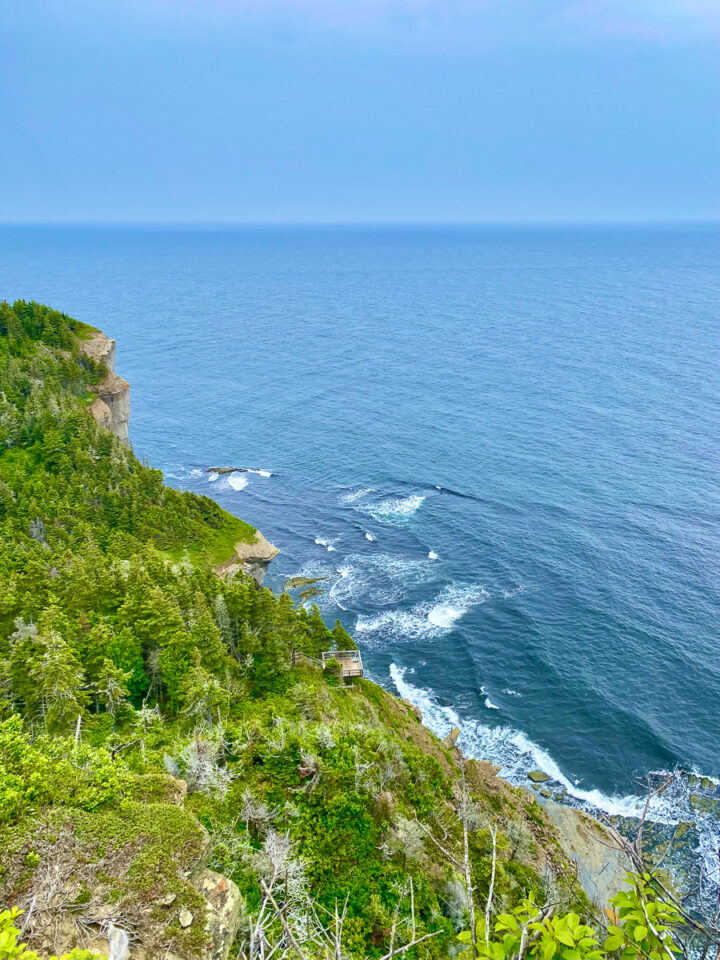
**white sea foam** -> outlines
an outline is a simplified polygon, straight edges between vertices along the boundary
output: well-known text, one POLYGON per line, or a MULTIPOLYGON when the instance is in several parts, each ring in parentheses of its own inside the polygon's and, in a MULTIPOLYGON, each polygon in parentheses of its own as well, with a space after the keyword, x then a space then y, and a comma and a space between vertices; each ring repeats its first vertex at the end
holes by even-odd
POLYGON ((409 610, 396 609, 387 610, 370 617, 360 616, 357 621, 355 631, 366 634, 388 633, 397 638, 409 640, 418 638, 439 636, 449 631, 459 619, 473 607, 488 600, 491 595, 480 585, 449 585, 441 591, 432 603, 417 604, 409 610))
POLYGON ((374 604, 380 605, 399 602, 406 599, 409 588, 435 579, 435 572, 427 560, 416 560, 383 553, 350 554, 343 559, 341 567, 342 576, 331 591, 332 598, 343 608, 352 609, 355 604, 371 596, 374 604))
POLYGON ((486 687, 482 685, 481 689, 481 693, 484 698, 484 704, 487 709, 499 710, 501 708, 499 706, 493 703, 488 694, 486 687))
POLYGON ((269 478, 273 475, 271 471, 266 470, 262 469, 255 469, 247 468, 245 472, 254 474, 260 476, 264 478, 269 478))
POLYGON ((232 473, 227 476, 227 484, 233 489, 237 491, 243 490, 248 484, 248 480, 244 475, 237 473, 232 473))
POLYGON ((522 697, 522 694, 519 692, 509 688, 504 688, 502 691, 504 694, 515 697, 522 697))
POLYGON ((212 472, 207 475, 208 482, 214 482, 218 480, 219 476, 219 474, 215 472, 212 472))
POLYGON ((320 546, 324 546, 329 552, 335 552, 336 548, 334 544, 338 542, 340 538, 333 538, 329 539, 318 537, 316 537, 314 543, 320 546))
MULTIPOLYGON (((564 787, 568 795, 576 801, 577 805, 625 817, 638 817, 642 815, 645 799, 632 795, 623 797, 607 795, 596 789, 584 790, 565 776, 551 756, 522 732, 506 726, 491 727, 476 720, 462 720, 453 708, 439 704, 431 691, 417 687, 407 681, 406 670, 393 663, 390 668, 390 675, 400 695, 419 707, 423 715, 423 722, 440 737, 445 737, 453 727, 457 726, 461 732, 458 742, 468 756, 490 762, 500 767, 500 775, 511 782, 518 784, 527 784, 527 772, 533 769, 541 769, 564 787)), ((679 821, 678 811, 660 797, 654 797, 650 803, 648 817, 658 823, 671 824, 679 821)))
POLYGON ((438 560, 439 558, 438 554, 435 551, 431 550, 428 554, 428 559, 433 560, 438 560))
POLYGON ((374 488, 361 488, 356 490, 350 491, 344 494, 339 497, 340 502, 348 504, 356 501, 374 492, 374 488))
POLYGON ((369 532, 366 531, 364 535, 367 540, 371 542, 375 542, 376 538, 369 532))
POLYGON ((374 503, 358 504, 357 509, 370 515, 379 522, 389 524, 404 524, 418 511, 425 499, 424 495, 414 494, 404 498, 390 498, 374 503))

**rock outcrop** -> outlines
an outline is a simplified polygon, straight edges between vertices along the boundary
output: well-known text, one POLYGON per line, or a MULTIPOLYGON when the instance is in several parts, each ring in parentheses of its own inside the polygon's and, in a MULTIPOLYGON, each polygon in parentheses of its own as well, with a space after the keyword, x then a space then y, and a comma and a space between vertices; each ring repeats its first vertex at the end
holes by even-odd
POLYGON ((132 800, 125 800, 122 809, 109 807, 92 815, 72 808, 49 808, 4 852, 3 871, 0 875, 0 902, 19 906, 27 915, 26 933, 43 955, 83 947, 106 957, 109 935, 123 941, 123 931, 133 934, 128 960, 227 960, 241 921, 242 898, 236 883, 206 867, 211 838, 192 813, 184 809, 185 782, 160 773, 134 777, 132 800))
POLYGON ((548 799, 537 797, 556 827, 563 851, 577 864, 578 878, 587 895, 597 908, 603 909, 619 890, 624 889, 623 881, 626 874, 632 871, 632 866, 627 856, 620 847, 619 838, 612 831, 584 812, 548 799))
POLYGON ((130 385, 114 372, 116 349, 116 341, 108 337, 100 331, 95 331, 88 341, 83 341, 81 348, 86 355, 105 363, 108 372, 103 381, 91 389, 98 395, 90 407, 90 411, 95 420, 105 429, 115 434, 125 445, 129 447, 130 385))
POLYGON ((261 586, 268 566, 280 551, 264 537, 260 532, 256 531, 253 540, 248 542, 239 542, 235 544, 235 556, 230 560, 215 567, 215 572, 220 576, 231 576, 240 570, 252 576, 258 586, 261 586))

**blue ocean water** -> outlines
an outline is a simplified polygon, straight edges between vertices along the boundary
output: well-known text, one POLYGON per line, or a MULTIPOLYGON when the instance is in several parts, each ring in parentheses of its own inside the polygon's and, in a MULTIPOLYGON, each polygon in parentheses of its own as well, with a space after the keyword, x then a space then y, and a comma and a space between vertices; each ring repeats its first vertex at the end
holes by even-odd
POLYGON ((720 660, 718 653, 720 562, 720 227, 584 228, 284 228, 210 229, 9 227, 0 229, 0 296, 43 300, 107 331, 118 340, 118 369, 132 384, 131 436, 136 453, 163 469, 169 482, 215 496, 226 507, 259 527, 282 551, 266 582, 280 588, 288 575, 325 576, 318 602, 329 621, 338 615, 359 641, 371 676, 423 705, 427 722, 441 731, 458 722, 467 751, 498 762, 511 780, 540 765, 579 800, 591 800, 606 810, 632 812, 639 779, 654 770, 682 767, 720 776, 720 660), (205 471, 212 466, 249 467, 259 472, 219 477, 205 471))

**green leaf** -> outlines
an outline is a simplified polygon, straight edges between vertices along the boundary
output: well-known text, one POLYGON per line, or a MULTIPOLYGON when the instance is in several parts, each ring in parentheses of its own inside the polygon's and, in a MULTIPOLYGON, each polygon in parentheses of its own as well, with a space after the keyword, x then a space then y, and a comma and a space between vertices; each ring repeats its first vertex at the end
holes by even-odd
POLYGON ((575 941, 572 933, 568 930, 556 929, 555 932, 556 939, 561 943, 571 948, 575 947, 575 941))
POLYGON ((557 951, 557 942, 553 939, 548 939, 544 944, 542 951, 543 956, 544 960, 551 960, 556 955, 557 951))
POLYGON ((612 935, 606 939, 604 946, 605 952, 613 952, 617 950, 622 946, 624 939, 622 936, 612 935))
POLYGON ((457 936, 457 940, 463 943, 471 943, 471 935, 470 931, 461 931, 457 936))
POLYGON ((637 942, 641 941, 647 937, 648 931, 647 927, 639 923, 635 928, 634 933, 634 937, 637 942))

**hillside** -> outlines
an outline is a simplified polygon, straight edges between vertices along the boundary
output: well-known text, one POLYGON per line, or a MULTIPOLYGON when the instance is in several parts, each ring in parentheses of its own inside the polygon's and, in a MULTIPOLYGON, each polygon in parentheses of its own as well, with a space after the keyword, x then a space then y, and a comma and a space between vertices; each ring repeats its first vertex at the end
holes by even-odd
POLYGON ((103 335, 47 307, 20 302, 0 305, 0 906, 20 907, 24 941, 44 955, 85 947, 106 955, 108 934, 115 927, 128 933, 131 958, 192 958, 275 955, 386 957, 403 949, 413 958, 446 957, 461 948, 456 936, 476 919, 522 909, 527 897, 595 923, 603 916, 591 906, 554 827, 531 793, 504 784, 489 766, 464 759, 451 743, 440 743, 422 724, 413 708, 364 679, 344 688, 334 671, 317 665, 320 652, 354 644, 339 623, 328 629, 316 608, 296 608, 287 594, 275 596, 232 563, 236 543, 252 543, 257 532, 207 498, 165 487, 161 473, 139 462, 98 402, 108 382, 121 391, 105 350, 86 349, 103 335))

